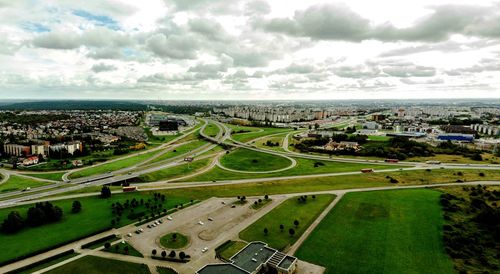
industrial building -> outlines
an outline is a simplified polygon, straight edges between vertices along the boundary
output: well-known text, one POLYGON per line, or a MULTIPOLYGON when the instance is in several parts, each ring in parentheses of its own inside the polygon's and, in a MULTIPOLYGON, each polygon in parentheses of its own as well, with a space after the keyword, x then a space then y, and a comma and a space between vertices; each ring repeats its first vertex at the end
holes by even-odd
POLYGON ((249 244, 229 259, 229 263, 210 264, 206 265, 196 272, 198 274, 218 274, 222 273, 229 274, 257 274, 273 272, 280 274, 290 274, 295 272, 296 268, 297 258, 283 253, 271 248, 265 242, 250 242, 249 244))

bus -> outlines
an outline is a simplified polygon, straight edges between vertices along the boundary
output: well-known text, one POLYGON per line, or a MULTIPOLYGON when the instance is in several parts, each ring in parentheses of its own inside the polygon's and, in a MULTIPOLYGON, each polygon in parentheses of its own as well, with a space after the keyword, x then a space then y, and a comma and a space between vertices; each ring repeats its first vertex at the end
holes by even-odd
POLYGON ((400 161, 397 159, 385 159, 384 161, 387 163, 397 163, 400 161))
POLYGON ((137 186, 124 186, 122 189, 123 192, 131 192, 136 191, 138 190, 137 186))

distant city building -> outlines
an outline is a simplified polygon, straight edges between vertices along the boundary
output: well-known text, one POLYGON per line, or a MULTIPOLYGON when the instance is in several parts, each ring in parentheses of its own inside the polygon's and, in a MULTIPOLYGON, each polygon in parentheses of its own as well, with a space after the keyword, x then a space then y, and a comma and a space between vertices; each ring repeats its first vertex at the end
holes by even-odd
POLYGON ((448 134, 444 134, 438 135, 437 139, 441 141, 452 141, 469 142, 473 142, 474 138, 474 135, 472 134, 466 134, 454 133, 450 133, 448 134))
POLYGON ((31 154, 31 151, 29 146, 14 144, 4 144, 4 153, 8 155, 15 156, 26 156, 31 154))

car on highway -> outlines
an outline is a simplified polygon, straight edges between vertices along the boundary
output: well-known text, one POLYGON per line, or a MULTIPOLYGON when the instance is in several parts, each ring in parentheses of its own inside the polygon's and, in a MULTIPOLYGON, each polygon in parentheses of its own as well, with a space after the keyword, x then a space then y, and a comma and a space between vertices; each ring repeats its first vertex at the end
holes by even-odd
POLYGON ((29 187, 27 187, 22 190, 24 193, 24 191, 28 191, 32 189, 29 187))

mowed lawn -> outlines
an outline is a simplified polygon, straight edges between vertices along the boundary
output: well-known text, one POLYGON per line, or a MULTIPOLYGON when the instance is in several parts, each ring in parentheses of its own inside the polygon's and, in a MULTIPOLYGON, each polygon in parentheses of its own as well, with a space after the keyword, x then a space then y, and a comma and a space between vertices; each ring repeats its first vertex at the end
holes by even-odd
POLYGON ((334 199, 335 195, 316 195, 315 200, 309 195, 306 202, 299 202, 296 197, 290 198, 285 201, 277 207, 248 227, 239 234, 240 238, 246 241, 262 241, 267 243, 272 247, 281 250, 294 243, 317 217, 334 199), (290 236, 289 231, 290 227, 295 230, 294 236, 290 236), (300 221, 298 226, 293 225, 295 220, 300 221), (284 230, 280 231, 280 224, 284 224, 284 230), (264 228, 268 228, 268 234, 264 235, 264 228))
POLYGON ((442 243, 442 227, 444 223, 439 202, 440 192, 426 189, 416 189, 414 190, 397 190, 351 193, 346 194, 306 240, 295 254, 298 258, 327 268, 326 273, 417 273, 454 273, 452 261, 445 253, 442 243))
POLYGON ((95 175, 118 170, 129 167, 136 164, 140 163, 144 161, 158 153, 159 153, 159 150, 155 150, 157 151, 144 152, 140 154, 132 156, 127 158, 104 164, 96 166, 83 169, 70 174, 69 177, 73 179, 95 175))
MULTIPOLYGON (((33 228, 27 227, 15 234, 6 234, 0 233, 0 241, 2 248, 2 252, 0 252, 0 262, 7 260, 42 249, 50 247, 63 242, 70 241, 89 234, 102 230, 111 226, 112 213, 111 212, 111 204, 119 201, 123 204, 126 199, 141 198, 145 200, 152 198, 152 194, 142 193, 114 194, 108 199, 101 199, 96 196, 73 199, 52 201, 52 203, 62 208, 64 213, 63 218, 60 222, 48 224, 33 228), (82 211, 77 214, 71 213, 71 207, 74 200, 80 201, 82 205, 82 211)), ((19 211, 22 217, 26 218, 27 209, 33 205, 24 205, 11 208, 4 208, 0 209, 0 222, 2 222, 11 211, 19 211)), ((167 209, 173 208, 175 205, 188 202, 191 199, 178 198, 167 194, 165 205, 167 209)), ((136 220, 130 220, 124 216, 121 218, 120 225, 126 225, 136 220)))
POLYGON ((152 182, 171 179, 184 176, 198 171, 210 165, 213 159, 209 158, 197 160, 190 163, 163 169, 153 172, 145 174, 138 176, 141 182, 152 182))
POLYGON ((86 256, 79 259, 71 262, 49 271, 44 273, 51 274, 65 274, 69 273, 76 274, 99 274, 103 273, 110 274, 114 274, 133 273, 142 274, 140 273, 148 274, 150 273, 149 268, 144 264, 138 264, 134 263, 115 260, 100 257, 92 256, 86 256))
MULTIPOLYGON (((240 179, 289 176, 332 173, 349 172, 357 172, 364 168, 372 168, 376 170, 391 169, 397 169, 405 166, 390 164, 371 164, 349 163, 326 161, 322 161, 300 158, 295 158, 297 165, 290 169, 280 172, 265 174, 247 174, 227 171, 217 167, 195 177, 188 179, 191 181, 206 181, 217 180, 240 179), (320 164, 314 165, 317 163, 322 163, 320 164)), ((242 169, 248 165, 254 165, 250 158, 250 163, 239 163, 240 159, 235 160, 230 154, 224 156, 221 160, 221 164, 226 167, 234 166, 230 168, 245 171, 250 171, 247 169, 242 169)), ((272 165, 272 162, 262 162, 260 159, 259 162, 264 163, 266 167, 272 165)), ((253 153, 268 155, 260 152, 255 152, 253 153)), ((283 158, 282 157, 270 155, 273 157, 283 158)), ((288 160, 288 164, 285 167, 291 164, 288 160)))
POLYGON ((221 130, 213 123, 209 123, 205 128, 204 133, 207 135, 211 137, 215 137, 219 132, 221 130))
POLYGON ((33 188, 52 184, 54 183, 44 181, 40 181, 33 179, 28 178, 19 176, 11 175, 7 181, 1 184, 0 185, 0 193, 2 193, 12 191, 17 191, 25 189, 28 187, 33 188))
POLYGON ((238 149, 225 155, 221 158, 220 163, 224 166, 231 169, 246 171, 268 171, 280 169, 290 166, 292 164, 291 161, 286 158, 266 153, 245 149, 238 149))
POLYGON ((44 179, 58 181, 62 181, 62 176, 66 173, 64 172, 52 172, 50 173, 26 173, 23 175, 44 179))
POLYGON ((201 140, 192 140, 192 141, 174 148, 152 160, 151 163, 154 163, 162 161, 169 159, 188 153, 193 150, 198 148, 208 143, 207 141, 201 140))
POLYGON ((283 132, 288 132, 292 130, 293 129, 287 128, 278 128, 258 127, 236 126, 232 125, 228 125, 232 130, 232 132, 235 132, 230 136, 235 140, 241 142, 248 142, 257 138, 273 134, 275 134, 283 132), (248 131, 248 132, 237 133, 239 130, 248 131))

